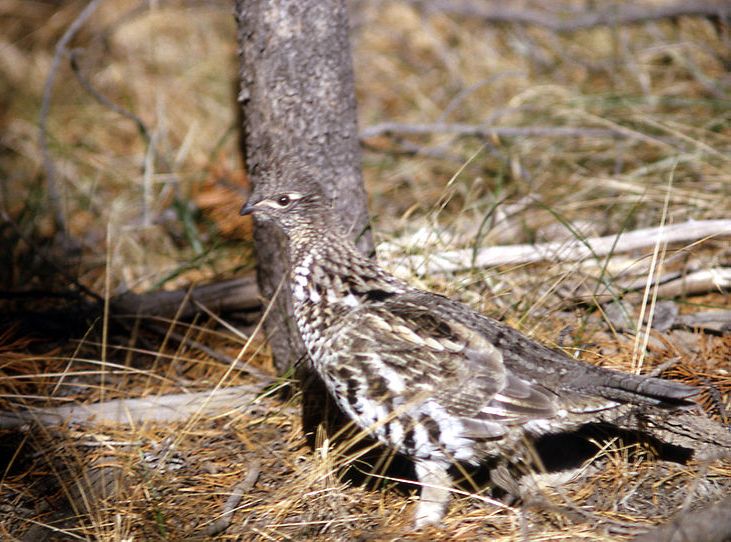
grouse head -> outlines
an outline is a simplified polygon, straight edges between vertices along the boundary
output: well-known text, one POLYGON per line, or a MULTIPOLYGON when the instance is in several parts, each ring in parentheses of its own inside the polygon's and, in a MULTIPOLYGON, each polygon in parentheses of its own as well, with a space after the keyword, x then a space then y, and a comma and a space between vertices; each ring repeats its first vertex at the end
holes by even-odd
POLYGON ((254 215, 259 220, 273 222, 289 235, 296 230, 304 228, 309 229, 325 226, 330 213, 325 198, 316 182, 314 181, 308 184, 294 183, 291 187, 279 186, 270 188, 257 186, 240 212, 241 215, 254 215))

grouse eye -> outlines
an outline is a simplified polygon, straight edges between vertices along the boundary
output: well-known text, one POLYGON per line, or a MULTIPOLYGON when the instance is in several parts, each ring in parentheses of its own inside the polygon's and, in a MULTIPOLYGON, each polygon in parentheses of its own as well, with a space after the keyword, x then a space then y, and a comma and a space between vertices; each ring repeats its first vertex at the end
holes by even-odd
POLYGON ((287 195, 282 195, 277 198, 277 202, 280 206, 284 207, 288 205, 289 205, 290 201, 291 201, 289 196, 287 195))

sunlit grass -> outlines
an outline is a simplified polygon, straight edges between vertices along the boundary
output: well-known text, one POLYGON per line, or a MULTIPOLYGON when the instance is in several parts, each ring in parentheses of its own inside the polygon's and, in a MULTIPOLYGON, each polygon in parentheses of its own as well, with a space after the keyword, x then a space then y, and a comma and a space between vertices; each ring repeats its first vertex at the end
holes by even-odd
MULTIPOLYGON (((364 149, 364 170, 371 212, 384 261, 398 263, 400 256, 511 244, 577 240, 694 219, 728 218, 731 211, 731 99, 726 65, 728 39, 702 18, 554 36, 543 29, 485 25, 478 21, 420 11, 408 3, 355 2, 352 37, 361 129, 379 122, 487 124, 504 127, 557 127, 613 130, 617 137, 460 137, 443 134, 371 138, 364 149)), ((60 248, 47 202, 44 168, 38 146, 38 111, 55 44, 86 3, 13 3, 16 17, 0 19, 0 243, 0 291, 67 292, 71 276, 101 296, 173 288, 234 275, 252 266, 251 225, 236 214, 248 188, 237 143, 235 27, 229 3, 159 2, 148 6, 126 1, 104 3, 74 41, 83 74, 98 92, 140 118, 150 139, 128 118, 100 105, 78 82, 64 61, 51 96, 48 135, 69 232, 78 244, 69 254, 60 248)), ((310 539, 513 540, 527 532, 536 540, 592 540, 630 536, 613 526, 658 523, 674 511, 671 502, 654 502, 641 481, 667 495, 693 486, 699 475, 695 466, 657 466, 617 445, 603 449, 602 468, 560 490, 545 490, 543 508, 498 506, 483 492, 456 490, 444 530, 410 533, 415 487, 401 485, 388 454, 366 464, 367 441, 361 431, 314 435, 314 452, 303 435, 299 396, 288 377, 266 383, 248 408, 182 422, 117 426, 88 422, 61 428, 3 429, 0 538, 13 538, 47 524, 64 540, 175 540, 195 533, 217 518, 228 495, 256 460, 262 465, 258 484, 243 497, 225 537, 264 540, 310 539), (371 480, 364 488, 345 475, 349 468, 371 480), (630 508, 636 497, 646 512, 630 508)), ((154 333, 131 314, 102 333, 104 319, 60 313, 50 321, 41 318, 66 301, 62 298, 2 299, 4 311, 36 311, 37 328, 13 327, 0 333, 0 410, 10 412, 128 398, 197 392, 257 382, 235 360, 269 372, 272 363, 260 336, 240 336, 203 317, 192 322, 155 321, 154 333), (174 336, 188 337, 221 353, 217 360, 174 336)), ((484 269, 474 266, 457 274, 407 277, 413 284, 448 294, 594 364, 630 370, 635 336, 619 329, 599 292, 621 299, 623 279, 649 276, 650 250, 578 263, 545 262, 484 269)), ((722 371, 731 351, 729 338, 682 331, 672 335, 649 333, 644 364, 648 368, 677 355, 683 362, 667 373, 689 382, 713 382, 721 397, 703 396, 709 410, 720 416, 718 404, 729 406, 730 383, 722 371)), ((658 264, 668 273, 729 264, 723 240, 710 240, 658 253, 658 264)), ((675 300, 682 313, 726 307, 722 292, 675 300)), ((730 475, 727 464, 712 467, 709 486, 730 475)), ((627 315, 637 328, 639 302, 631 297, 627 315)))

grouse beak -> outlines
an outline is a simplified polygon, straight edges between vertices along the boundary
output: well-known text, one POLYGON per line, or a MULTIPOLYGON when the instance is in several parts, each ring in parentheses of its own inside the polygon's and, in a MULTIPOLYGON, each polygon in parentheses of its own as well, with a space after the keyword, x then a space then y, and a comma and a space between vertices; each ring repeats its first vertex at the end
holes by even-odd
POLYGON ((257 211, 256 204, 253 204, 247 201, 242 207, 239 214, 242 216, 244 216, 252 214, 256 211, 257 211))

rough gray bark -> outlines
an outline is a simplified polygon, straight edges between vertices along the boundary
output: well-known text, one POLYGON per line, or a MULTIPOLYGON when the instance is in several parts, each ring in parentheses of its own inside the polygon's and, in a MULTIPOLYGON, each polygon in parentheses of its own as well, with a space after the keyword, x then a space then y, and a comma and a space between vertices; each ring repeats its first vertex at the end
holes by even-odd
MULTIPOLYGON (((333 199, 335 209, 363 252, 373 251, 360 168, 361 164, 352 63, 349 44, 347 11, 343 0, 237 0, 235 11, 237 20, 241 65, 241 90, 239 99, 243 116, 243 147, 247 169, 253 184, 265 183, 274 176, 280 186, 298 162, 319 176, 316 180, 333 199), (287 156, 297 156, 297 161, 287 160, 287 156)), ((298 333, 291 320, 289 292, 282 287, 265 325, 277 369, 282 373, 304 354, 298 333)), ((274 228, 258 223, 255 229, 259 287, 264 297, 271 300, 287 269, 283 238, 274 228)))

